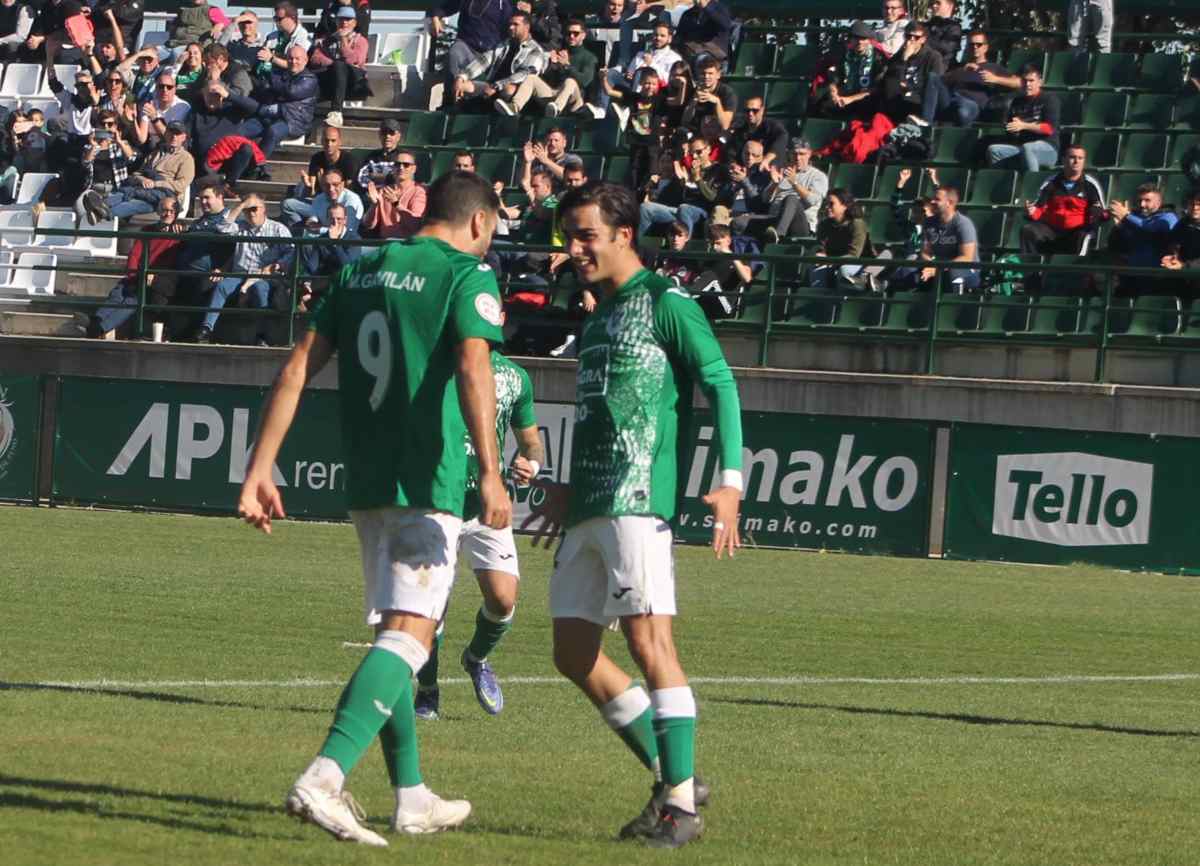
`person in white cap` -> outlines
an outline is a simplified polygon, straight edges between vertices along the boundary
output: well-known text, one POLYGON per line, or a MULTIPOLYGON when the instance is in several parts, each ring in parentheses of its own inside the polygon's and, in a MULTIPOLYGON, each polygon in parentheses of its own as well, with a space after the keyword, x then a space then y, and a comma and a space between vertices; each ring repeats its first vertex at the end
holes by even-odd
POLYGON ((342 110, 346 99, 365 98, 370 92, 365 69, 368 53, 368 39, 356 31, 357 17, 355 10, 349 6, 341 6, 336 13, 337 31, 320 38, 315 45, 308 65, 317 75, 322 97, 331 100, 331 110, 326 121, 329 125, 340 127, 344 125, 342 110))

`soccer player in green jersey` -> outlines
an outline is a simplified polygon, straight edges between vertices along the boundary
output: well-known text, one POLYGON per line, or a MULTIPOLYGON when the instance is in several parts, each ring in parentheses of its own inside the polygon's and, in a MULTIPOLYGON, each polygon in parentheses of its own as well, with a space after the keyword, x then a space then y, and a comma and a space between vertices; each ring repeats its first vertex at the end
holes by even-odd
MULTIPOLYGON (((516 548, 511 526, 497 531, 479 520, 478 464, 472 453, 469 465, 467 495, 459 551, 475 573, 484 600, 477 613, 475 631, 461 658, 461 663, 471 678, 479 705, 490 715, 500 714, 504 704, 503 691, 488 659, 512 624, 520 579, 516 548)), ((544 458, 544 451, 536 422, 532 385, 528 373, 521 367, 498 352, 492 351, 491 361, 496 387, 496 436, 501 455, 507 430, 511 427, 519 449, 512 465, 514 483, 524 486, 537 476, 544 458)), ((439 718, 438 658, 444 630, 440 623, 429 659, 419 672, 415 711, 419 718, 433 720, 439 718)))
POLYGON ((376 628, 374 643, 342 693, 331 728, 319 754, 297 780, 286 799, 286 810, 341 839, 385 847, 385 839, 359 823, 361 813, 343 786, 346 777, 378 734, 397 801, 391 824, 396 832, 428 833, 460 825, 471 812, 467 800, 444 801, 424 785, 419 766, 411 677, 423 666, 453 583, 467 480, 466 435, 479 455, 479 521, 498 530, 510 525, 511 505, 501 473, 495 433, 495 386, 489 358, 492 345, 501 342, 501 310, 495 274, 478 259, 488 249, 495 229, 499 202, 487 181, 473 174, 452 171, 432 184, 424 227, 410 240, 386 245, 344 267, 313 311, 310 327, 292 351, 269 396, 239 502, 239 513, 251 524, 270 533, 272 518, 285 516, 280 494, 273 480, 274 462, 306 384, 336 351, 349 510, 360 542, 367 622, 376 628))
POLYGON ((674 648, 671 625, 676 612, 671 522, 676 510, 679 419, 687 415, 694 381, 704 392, 715 414, 722 471, 718 487, 703 498, 714 513, 713 548, 718 558, 739 546, 738 516, 742 486, 742 445, 739 397, 734 379, 702 310, 687 292, 644 268, 635 249, 639 205, 631 190, 609 183, 594 183, 568 192, 560 204, 567 249, 579 278, 604 297, 586 320, 579 342, 576 403, 566 533, 556 554, 550 589, 555 665, 582 690, 645 766, 661 775, 643 812, 621 830, 622 838, 644 838, 655 847, 678 847, 699 837, 703 824, 696 811, 694 771, 695 700, 674 648), (618 619, 630 652, 649 689, 649 695, 601 651, 604 628, 618 619))

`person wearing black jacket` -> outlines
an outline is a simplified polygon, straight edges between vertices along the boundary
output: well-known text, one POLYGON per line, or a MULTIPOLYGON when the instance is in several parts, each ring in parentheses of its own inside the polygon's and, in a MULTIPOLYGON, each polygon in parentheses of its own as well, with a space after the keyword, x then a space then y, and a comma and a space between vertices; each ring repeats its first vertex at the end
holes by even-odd
MULTIPOLYGON (((1187 198, 1183 212, 1185 217, 1172 229, 1167 242, 1168 254, 1161 259, 1161 266, 1166 269, 1177 271, 1183 269, 1200 269, 1200 194, 1194 193, 1187 198)), ((1173 282, 1173 292, 1189 300, 1200 298, 1200 282, 1195 280, 1185 281, 1177 281, 1173 282)))
POLYGON ((516 9, 530 14, 532 38, 548 51, 556 51, 564 48, 563 30, 555 0, 516 0, 516 9))
POLYGON ((955 0, 933 0, 930 6, 931 17, 927 23, 929 47, 941 55, 944 61, 945 69, 949 70, 956 65, 962 42, 962 28, 960 20, 955 15, 955 0))
POLYGON ((683 58, 693 65, 701 55, 708 54, 724 62, 730 55, 730 41, 733 21, 730 13, 721 0, 695 0, 694 5, 682 14, 676 29, 674 46, 683 58))
POLYGON ((1010 162, 1022 162, 1026 171, 1035 171, 1055 165, 1058 160, 1060 103, 1056 95, 1042 90, 1042 70, 1034 64, 1027 64, 1020 70, 1021 94, 1012 101, 1006 118, 1005 129, 1009 137, 989 144, 986 151, 987 159, 992 166, 1003 167, 1010 162))
MULTIPOLYGON (((198 175, 204 168, 208 153, 217 142, 228 136, 241 136, 243 124, 255 115, 259 107, 257 101, 228 89, 221 81, 210 81, 199 95, 185 121, 198 175)), ((246 174, 254 159, 253 148, 248 144, 242 144, 222 166, 225 184, 221 194, 235 195, 238 181, 246 174)))
POLYGON ((939 77, 945 73, 945 64, 942 56, 928 45, 929 28, 920 22, 912 22, 906 28, 905 44, 889 61, 882 79, 880 109, 898 124, 908 121, 926 127, 933 118, 923 116, 927 111, 927 91, 934 86, 932 82, 934 75, 939 77))

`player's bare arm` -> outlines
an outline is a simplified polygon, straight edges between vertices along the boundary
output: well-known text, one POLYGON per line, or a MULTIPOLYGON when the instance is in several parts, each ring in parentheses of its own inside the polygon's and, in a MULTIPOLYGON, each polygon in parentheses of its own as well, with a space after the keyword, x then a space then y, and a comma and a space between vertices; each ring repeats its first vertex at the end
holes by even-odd
POLYGON ((307 331, 297 343, 277 376, 267 399, 253 451, 239 498, 238 513, 250 525, 270 535, 272 517, 285 517, 281 496, 273 480, 272 470, 286 434, 294 418, 301 395, 306 385, 324 366, 333 354, 333 345, 314 331, 307 331))
POLYGON ((534 425, 526 428, 514 429, 514 433, 518 446, 518 453, 512 464, 512 474, 514 479, 519 486, 528 486, 537 475, 545 460, 544 448, 538 428, 534 425))
POLYGON ((459 398, 464 418, 480 467, 479 492, 481 504, 480 521, 494 529, 502 529, 510 526, 512 505, 499 470, 500 462, 495 432, 496 426, 495 385, 490 359, 490 345, 485 339, 468 337, 459 344, 458 363, 456 379, 459 398))

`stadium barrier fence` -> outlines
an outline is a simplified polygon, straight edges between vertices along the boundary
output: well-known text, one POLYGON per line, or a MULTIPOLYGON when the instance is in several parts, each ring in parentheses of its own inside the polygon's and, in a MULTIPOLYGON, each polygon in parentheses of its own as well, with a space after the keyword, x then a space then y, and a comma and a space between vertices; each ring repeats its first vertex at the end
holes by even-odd
MULTIPOLYGON (((816 291, 805 282, 813 266, 855 264, 889 270, 917 264, 906 259, 829 258, 808 254, 771 252, 739 256, 695 249, 669 253, 671 258, 698 261, 737 257, 764 265, 750 285, 725 295, 738 303, 738 317, 716 322, 716 332, 757 336, 759 366, 769 366, 772 341, 828 338, 871 343, 898 342, 924 345, 924 373, 937 374, 939 349, 951 345, 997 343, 1014 346, 1058 344, 1094 349, 1093 382, 1105 383, 1108 350, 1112 345, 1152 352, 1200 350, 1200 300, 1166 309, 1156 305, 1136 306, 1131 297, 1117 294, 1116 276, 1161 295, 1189 298, 1200 281, 1200 270, 1172 270, 1111 265, 1000 261, 970 263, 989 285, 1003 275, 1036 276, 1044 283, 1041 293, 1004 296, 985 290, 958 294, 943 280, 946 270, 963 267, 963 262, 936 260, 918 262, 939 274, 925 291, 887 294, 840 287, 816 291)), ((279 323, 279 339, 290 345, 303 321, 297 307, 302 282, 323 283, 328 277, 301 274, 299 249, 310 246, 346 245, 344 240, 305 236, 293 238, 244 238, 255 242, 293 244, 297 249, 285 274, 271 278, 286 291, 284 309, 243 309, 230 304, 220 314, 238 318, 271 317, 279 323)), ((148 274, 204 278, 194 271, 149 268, 149 243, 143 243, 137 278, 136 333, 146 334, 146 312, 202 314, 207 306, 153 305, 147 302, 148 274)), ((150 239, 162 235, 139 231, 98 232, 47 229, 37 232, 46 235, 150 239)), ((87 312, 105 305, 104 299, 54 296, 33 301, 87 312)), ((534 314, 510 313, 509 321, 514 327, 524 322, 547 323, 547 317, 566 313, 565 306, 552 306, 534 314)), ((191 235, 188 240, 233 245, 244 235, 191 235)), ((558 247, 522 243, 505 249, 510 252, 556 252, 558 247)), ((119 276, 116 270, 64 264, 57 269, 119 276)), ((387 240, 359 239, 352 245, 369 248, 387 244, 387 240)), ((220 276, 257 276, 233 271, 220 276)), ((549 320, 571 328, 569 319, 549 320)))

